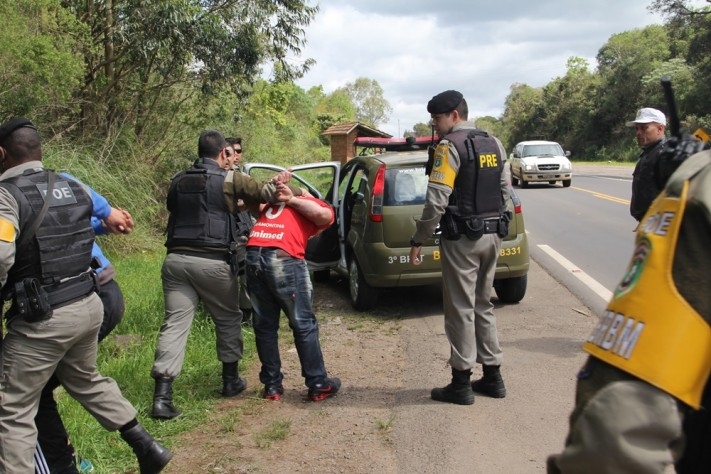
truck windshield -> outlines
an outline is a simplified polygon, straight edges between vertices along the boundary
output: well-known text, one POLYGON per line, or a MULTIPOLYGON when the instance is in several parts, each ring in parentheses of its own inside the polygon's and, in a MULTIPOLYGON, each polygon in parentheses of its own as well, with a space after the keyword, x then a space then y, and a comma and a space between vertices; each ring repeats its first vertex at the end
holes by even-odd
POLYGON ((538 144, 536 145, 528 145, 524 146, 523 157, 548 155, 549 156, 562 156, 565 154, 559 144, 538 144))

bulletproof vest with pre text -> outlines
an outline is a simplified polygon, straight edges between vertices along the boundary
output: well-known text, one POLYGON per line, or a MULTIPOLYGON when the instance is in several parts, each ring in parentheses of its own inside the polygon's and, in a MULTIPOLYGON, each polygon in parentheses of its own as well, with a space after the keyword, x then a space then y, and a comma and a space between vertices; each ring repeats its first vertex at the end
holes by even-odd
POLYGON ((449 134, 445 138, 453 143, 460 157, 460 166, 450 198, 450 208, 457 208, 459 217, 465 217, 476 216, 482 218, 500 217, 504 205, 500 182, 503 171, 503 160, 496 140, 483 131, 472 129, 462 129, 449 134))

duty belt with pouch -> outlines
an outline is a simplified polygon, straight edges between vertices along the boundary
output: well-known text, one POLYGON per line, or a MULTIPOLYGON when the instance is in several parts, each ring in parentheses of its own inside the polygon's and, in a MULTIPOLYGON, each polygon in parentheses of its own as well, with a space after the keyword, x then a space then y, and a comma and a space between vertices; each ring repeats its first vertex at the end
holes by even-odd
POLYGON ((503 238, 508 234, 508 223, 510 219, 509 215, 505 214, 497 218, 483 219, 477 216, 473 216, 466 218, 459 218, 449 214, 445 214, 442 219, 443 224, 442 229, 443 236, 449 240, 458 240, 462 234, 466 235, 469 240, 478 240, 485 234, 496 234, 503 238))
POLYGON ((44 321, 51 318, 54 310, 75 302, 87 296, 98 289, 98 283, 96 273, 92 270, 58 283, 43 286, 37 278, 25 278, 15 284, 12 292, 8 299, 12 299, 12 305, 9 312, 11 318, 19 316, 27 322, 34 323, 44 321))

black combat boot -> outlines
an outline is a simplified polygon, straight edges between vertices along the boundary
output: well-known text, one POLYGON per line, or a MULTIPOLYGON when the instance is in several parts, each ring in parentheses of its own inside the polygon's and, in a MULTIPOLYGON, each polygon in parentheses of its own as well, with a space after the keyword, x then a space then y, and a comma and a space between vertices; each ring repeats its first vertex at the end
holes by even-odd
POLYGON ((246 389, 247 383, 245 379, 238 376, 237 366, 238 362, 224 363, 223 361, 222 376, 223 382, 222 397, 232 397, 237 395, 246 389))
POLYGON ((431 392, 431 398, 436 401, 439 401, 463 405, 470 405, 474 403, 474 395, 470 382, 471 370, 461 371, 452 368, 452 382, 444 388, 434 388, 431 392))
POLYGON ((500 371, 500 366, 491 366, 483 365, 483 377, 471 383, 471 386, 474 392, 480 393, 493 398, 504 398, 506 395, 506 391, 500 371))
POLYGON ((173 379, 162 377, 155 379, 155 387, 152 414, 152 417, 156 419, 171 419, 180 415, 181 411, 174 406, 172 399, 172 385, 173 379))
POLYGON ((122 437, 132 448, 137 458, 141 474, 156 474, 162 471, 169 462, 173 456, 171 452, 156 441, 145 429, 145 428, 134 420, 122 428, 120 432, 122 437))

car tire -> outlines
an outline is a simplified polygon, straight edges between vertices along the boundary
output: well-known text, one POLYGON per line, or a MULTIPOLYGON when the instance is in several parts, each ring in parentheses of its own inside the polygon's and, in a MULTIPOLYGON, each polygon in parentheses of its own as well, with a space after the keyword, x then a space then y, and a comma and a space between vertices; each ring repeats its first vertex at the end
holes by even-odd
POLYGON ((365 311, 373 308, 377 305, 378 290, 370 286, 365 280, 363 276, 362 271, 355 257, 350 260, 349 269, 349 289, 352 306, 359 311, 365 311))
POLYGON ((527 287, 527 275, 522 275, 524 276, 504 279, 495 280, 494 285, 494 289, 499 300, 504 303, 517 303, 521 301, 525 295, 527 287))
POLYGON ((520 184, 520 188, 527 188, 529 183, 522 178, 521 177, 520 184))
POLYGON ((313 271, 313 278, 314 282, 320 283, 324 283, 329 281, 330 279, 330 269, 322 269, 324 270, 319 270, 313 271))
POLYGON ((570 187, 572 183, 572 179, 567 179, 569 180, 564 180, 562 181, 563 187, 570 187))

